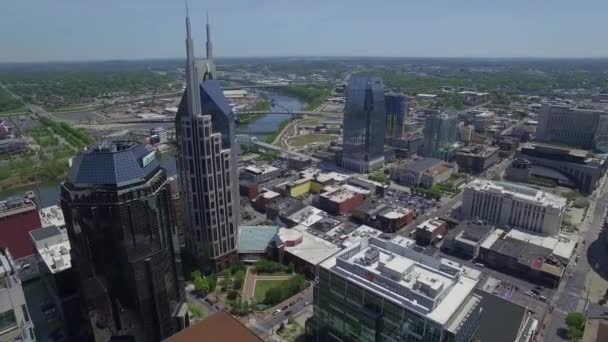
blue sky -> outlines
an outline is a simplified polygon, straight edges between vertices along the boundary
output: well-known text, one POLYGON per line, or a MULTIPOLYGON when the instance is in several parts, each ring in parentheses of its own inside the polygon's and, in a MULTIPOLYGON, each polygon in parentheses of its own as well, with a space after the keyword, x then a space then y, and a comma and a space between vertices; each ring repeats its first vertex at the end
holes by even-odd
MULTIPOLYGON (((280 56, 425 56, 448 57, 608 57, 608 0, 206 0, 189 0, 198 57, 203 55, 205 9, 210 11, 215 55, 219 57, 280 56)), ((96 60, 180 57, 184 55, 184 4, 182 0, 0 0, 0 61, 96 60)))

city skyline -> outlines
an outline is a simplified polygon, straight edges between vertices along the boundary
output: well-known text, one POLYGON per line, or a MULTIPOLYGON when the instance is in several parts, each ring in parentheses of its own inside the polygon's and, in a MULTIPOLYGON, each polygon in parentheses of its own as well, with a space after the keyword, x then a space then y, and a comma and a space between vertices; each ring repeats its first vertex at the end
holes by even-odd
MULTIPOLYGON (((592 0, 585 0, 585 4, 564 1, 540 2, 503 1, 488 3, 474 1, 463 4, 435 1, 421 3, 388 1, 381 6, 372 6, 359 1, 346 7, 344 1, 306 4, 268 0, 253 4, 240 0, 190 3, 190 11, 194 21, 204 24, 207 10, 218 42, 214 48, 217 56, 226 57, 315 56, 442 57, 524 57, 593 58, 608 57, 608 47, 595 44, 606 35, 608 29, 602 25, 601 14, 608 10, 608 4, 592 0), (577 25, 562 25, 565 21, 577 25)), ((176 19, 184 16, 183 4, 154 1, 149 2, 133 1, 126 4, 111 0, 102 6, 86 1, 59 6, 37 2, 35 6, 12 1, 3 6, 6 17, 0 20, 0 30, 13 33, 0 38, 0 44, 5 50, 0 62, 62 61, 165 58, 180 57, 180 27, 176 19), (14 30, 22 13, 27 12, 31 20, 24 29, 14 30), (94 18, 85 13, 97 13, 94 18)), ((193 35, 204 38, 205 25, 194 26, 193 35)), ((202 45, 196 52, 196 56, 204 56, 202 45)))

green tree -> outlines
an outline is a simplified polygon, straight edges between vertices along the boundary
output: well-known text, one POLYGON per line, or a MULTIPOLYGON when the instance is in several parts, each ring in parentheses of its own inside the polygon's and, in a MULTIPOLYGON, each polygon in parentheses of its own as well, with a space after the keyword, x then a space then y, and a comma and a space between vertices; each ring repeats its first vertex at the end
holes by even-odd
POLYGON ((229 269, 228 269, 223 272, 223 277, 222 286, 227 287, 228 287, 231 285, 232 281, 231 277, 231 273, 229 269))
POLYGON ((584 328, 586 319, 583 313, 577 312, 572 312, 567 315, 565 320, 568 327, 568 337, 572 340, 576 340, 580 339, 583 335, 584 328))
POLYGON ((241 289, 244 283, 245 279, 245 275, 246 275, 245 271, 241 270, 238 270, 235 275, 234 280, 233 287, 236 289, 241 289))
POLYGON ((284 297, 283 294, 284 293, 283 286, 279 285, 271 288, 267 291, 264 300, 264 304, 273 305, 278 303, 282 301, 284 297))

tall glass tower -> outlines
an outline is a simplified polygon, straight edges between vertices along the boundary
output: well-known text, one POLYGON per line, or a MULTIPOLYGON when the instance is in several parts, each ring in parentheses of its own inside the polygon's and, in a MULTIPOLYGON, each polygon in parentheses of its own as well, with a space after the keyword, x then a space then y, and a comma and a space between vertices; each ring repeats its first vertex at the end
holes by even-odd
POLYGON ((80 296, 83 300, 83 315, 90 321, 95 341, 106 341, 119 336, 127 337, 132 341, 162 341, 188 325, 188 317, 179 254, 179 246, 173 204, 166 173, 155 158, 155 152, 150 152, 141 144, 125 141, 103 143, 80 153, 74 158, 67 180, 62 183, 60 200, 71 245, 71 259, 79 280, 80 296))
POLYGON ((349 82, 346 97, 343 126, 343 167, 361 173, 365 173, 383 166, 384 160, 384 142, 386 131, 386 112, 383 83, 381 78, 368 78, 352 77, 349 82))
POLYGON ((232 265, 237 261, 236 247, 238 232, 239 204, 238 197, 236 163, 236 151, 233 147, 235 137, 234 116, 217 81, 207 78, 200 83, 193 53, 193 43, 190 33, 190 22, 187 18, 187 37, 186 42, 187 52, 186 75, 187 85, 176 116, 177 164, 180 189, 180 197, 184 202, 184 219, 186 243, 186 249, 198 262, 203 269, 219 271, 232 265))
POLYGON ((386 138, 401 138, 403 135, 403 129, 406 117, 409 107, 407 98, 404 94, 392 93, 385 93, 386 117, 386 138))
POLYGON ((458 125, 458 117, 456 113, 443 113, 439 114, 435 114, 427 117, 423 131, 424 137, 423 156, 430 157, 440 157, 440 149, 449 145, 457 141, 458 125))

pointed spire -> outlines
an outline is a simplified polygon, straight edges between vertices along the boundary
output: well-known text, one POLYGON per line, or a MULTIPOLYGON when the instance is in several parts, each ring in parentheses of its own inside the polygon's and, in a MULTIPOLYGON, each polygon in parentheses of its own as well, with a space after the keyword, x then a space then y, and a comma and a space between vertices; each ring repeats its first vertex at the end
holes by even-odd
POLYGON ((201 109, 200 91, 198 83, 198 77, 195 62, 193 42, 191 35, 191 30, 189 14, 188 1, 186 0, 186 28, 187 32, 186 43, 187 56, 186 65, 186 88, 187 100, 188 114, 193 116, 202 114, 201 109))
POLYGON ((209 16, 208 12, 207 10, 206 16, 207 20, 206 25, 206 56, 207 60, 211 60, 213 59, 213 55, 211 37, 210 31, 209 16))

